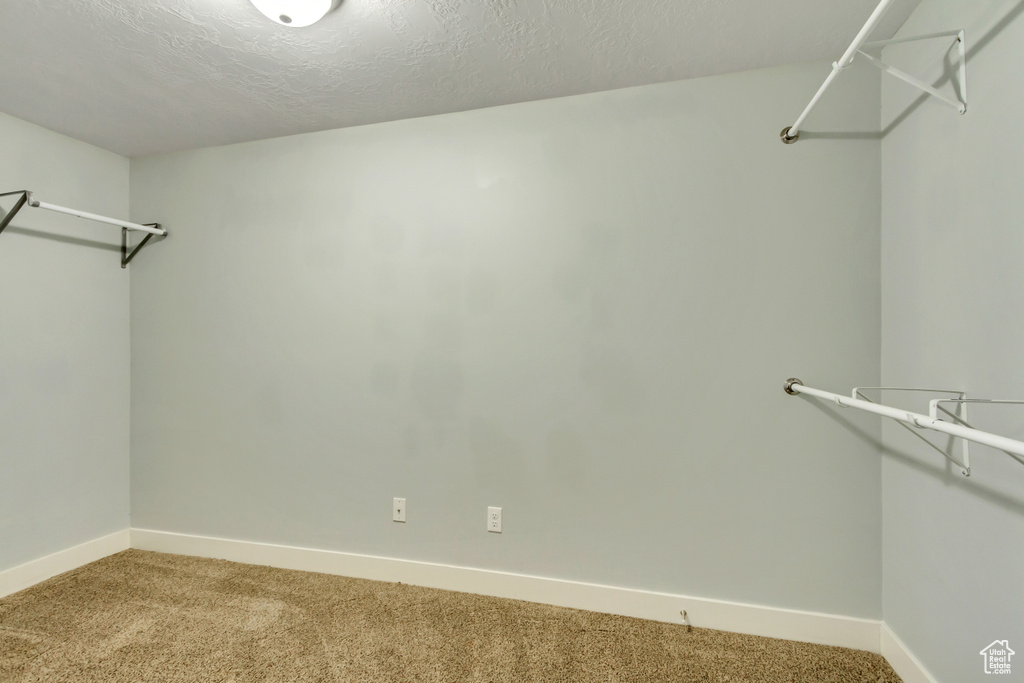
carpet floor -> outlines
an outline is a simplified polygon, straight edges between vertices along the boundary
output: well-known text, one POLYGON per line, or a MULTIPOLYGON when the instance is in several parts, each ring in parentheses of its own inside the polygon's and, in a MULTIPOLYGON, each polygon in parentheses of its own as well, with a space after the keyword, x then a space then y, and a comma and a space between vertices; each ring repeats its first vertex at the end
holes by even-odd
POLYGON ((0 600, 0 681, 231 682, 328 682, 483 681, 780 683, 900 683, 898 678, 881 656, 860 651, 751 636, 425 588, 133 550, 124 551, 0 600))

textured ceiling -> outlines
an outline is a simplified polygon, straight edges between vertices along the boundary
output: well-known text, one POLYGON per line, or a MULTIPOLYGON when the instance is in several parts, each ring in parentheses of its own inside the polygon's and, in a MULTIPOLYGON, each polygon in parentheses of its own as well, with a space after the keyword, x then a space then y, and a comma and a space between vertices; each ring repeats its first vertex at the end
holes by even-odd
MULTIPOLYGON (((878 0, 344 0, 340 8, 312 27, 294 30, 270 22, 245 0, 0 0, 0 111, 128 156, 235 142, 715 74, 841 55, 878 0)), ((897 0, 875 37, 889 37, 909 15, 919 0, 897 0)))

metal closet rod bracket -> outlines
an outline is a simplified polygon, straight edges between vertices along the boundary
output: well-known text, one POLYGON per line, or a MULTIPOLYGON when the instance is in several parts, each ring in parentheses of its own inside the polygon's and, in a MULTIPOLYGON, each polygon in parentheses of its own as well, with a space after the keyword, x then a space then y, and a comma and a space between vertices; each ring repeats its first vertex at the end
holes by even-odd
POLYGON ((121 256, 121 267, 125 268, 145 244, 154 236, 167 236, 168 232, 158 223, 138 224, 43 202, 34 198, 32 192, 27 190, 21 190, 12 192, 0 193, 0 198, 19 195, 11 209, 0 216, 0 234, 8 226, 18 212, 26 205, 35 208, 40 208, 85 219, 121 227, 122 231, 121 256), (142 240, 129 254, 128 247, 128 231, 139 231, 147 234, 142 240))
MULTIPOLYGON (((968 427, 973 427, 966 422, 966 405, 962 403, 966 396, 965 392, 955 390, 897 387, 855 387, 852 392, 852 397, 873 403, 877 403, 862 392, 867 391, 888 391, 955 395, 954 399, 937 399, 930 403, 930 410, 929 415, 933 420, 941 421, 937 414, 936 402, 951 401, 959 401, 958 409, 961 414, 955 414, 944 409, 940 410, 958 422, 968 427)), ((953 452, 953 448, 943 449, 922 435, 916 424, 913 428, 906 422, 897 420, 897 424, 905 429, 921 440, 930 447, 941 454, 960 468, 963 475, 969 477, 971 473, 970 460, 969 439, 962 439, 962 454, 959 460, 953 452)))
MULTIPOLYGON (((124 270, 135 256, 142 248, 154 235, 154 233, 149 233, 128 253, 128 237, 129 229, 122 226, 121 261, 121 266, 124 270)), ((142 224, 148 227, 152 227, 158 229, 162 229, 160 223, 151 223, 149 224, 142 224)), ((166 230, 163 230, 163 237, 168 234, 166 230)))
POLYGON ((1002 451, 1024 465, 1024 442, 975 429, 967 420, 967 405, 972 404, 1009 404, 1024 405, 1024 400, 971 399, 964 392, 957 390, 893 387, 858 387, 853 389, 851 397, 804 386, 798 378, 789 378, 784 384, 784 390, 791 395, 804 394, 835 403, 840 406, 858 409, 895 420, 959 467, 964 476, 971 476, 969 442, 973 441, 1002 451), (949 394, 953 397, 932 399, 929 403, 929 415, 921 414, 876 403, 862 393, 868 390, 949 394), (963 440, 962 455, 959 459, 953 452, 938 447, 917 431, 925 429, 937 431, 963 440), (941 405, 945 404, 956 404, 956 412, 950 411, 941 405), (940 412, 954 422, 949 422, 938 416, 940 412))
POLYGON ((11 210, 0 216, 0 234, 6 228, 14 217, 28 202, 31 192, 24 190, 10 192, 0 193, 0 198, 17 195, 21 195, 16 201, 11 210))

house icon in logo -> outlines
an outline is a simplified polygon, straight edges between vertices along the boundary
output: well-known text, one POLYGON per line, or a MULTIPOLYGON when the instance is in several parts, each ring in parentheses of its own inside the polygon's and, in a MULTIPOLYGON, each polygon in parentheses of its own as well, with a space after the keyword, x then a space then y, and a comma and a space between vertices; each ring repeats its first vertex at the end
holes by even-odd
POLYGON ((1010 674, 1011 670, 1011 659, 1015 652, 1009 648, 1008 640, 996 640, 981 651, 980 654, 985 658, 984 671, 987 674, 1010 674))

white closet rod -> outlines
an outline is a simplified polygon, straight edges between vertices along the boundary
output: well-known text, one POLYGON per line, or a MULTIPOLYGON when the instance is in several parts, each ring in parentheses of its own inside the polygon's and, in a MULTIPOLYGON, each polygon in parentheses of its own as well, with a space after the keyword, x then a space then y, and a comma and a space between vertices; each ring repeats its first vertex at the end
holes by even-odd
POLYGON ((854 408, 900 421, 913 427, 930 429, 964 439, 979 443, 1024 457, 1024 442, 944 421, 936 417, 936 406, 941 400, 931 402, 931 415, 925 415, 874 403, 860 399, 804 386, 800 380, 793 378, 786 382, 785 389, 789 394, 805 394, 834 402, 840 406, 854 408))
POLYGON ((841 71, 848 67, 853 61, 855 56, 891 5, 894 0, 882 0, 879 4, 845 53, 837 62, 833 63, 833 69, 805 109, 794 124, 783 131, 783 142, 794 142, 804 121, 818 103, 823 95, 841 71))
POLYGON ((163 236, 167 236, 167 230, 103 216, 75 209, 68 208, 44 202, 37 200, 29 194, 28 201, 29 206, 45 209, 78 217, 121 227, 131 230, 148 233, 152 235, 163 236))

